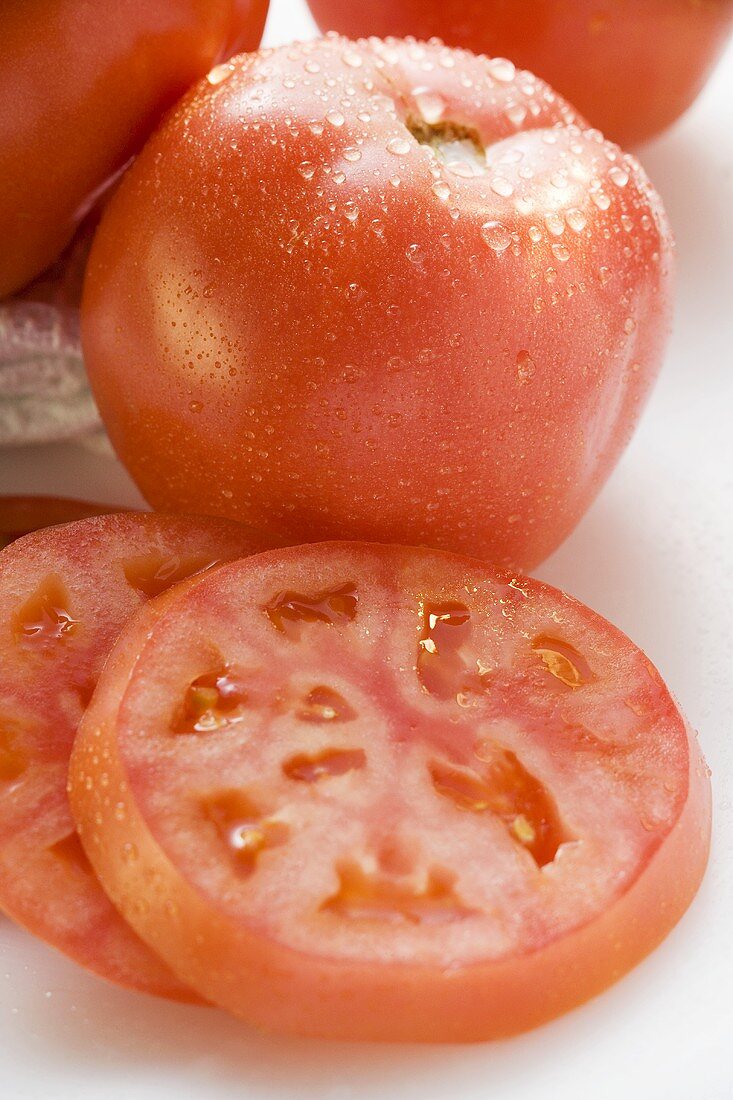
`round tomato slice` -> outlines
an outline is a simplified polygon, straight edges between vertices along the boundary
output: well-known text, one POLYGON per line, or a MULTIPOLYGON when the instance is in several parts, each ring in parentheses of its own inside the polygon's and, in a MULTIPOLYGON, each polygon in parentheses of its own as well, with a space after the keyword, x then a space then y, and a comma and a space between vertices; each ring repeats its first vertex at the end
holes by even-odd
POLYGON ((39 529, 120 510, 115 506, 91 503, 73 499, 42 496, 0 496, 0 550, 23 535, 39 529))
POLYGON ((137 931, 197 992, 259 1026, 294 1033, 353 1039, 480 1040, 532 1027, 598 993, 646 955, 679 919, 694 895, 706 864, 710 821, 709 778, 693 735, 650 661, 619 631, 565 594, 534 581, 440 552, 337 542, 263 554, 196 581, 155 620, 143 613, 111 660, 80 730, 70 769, 71 803, 85 848, 100 879, 137 931))
POLYGON ((119 984, 180 999, 193 997, 125 924, 99 885, 78 841, 66 794, 68 762, 76 729, 108 653, 127 619, 149 598, 218 562, 239 557, 272 544, 238 524, 202 519, 133 513, 93 518, 29 535, 0 552, 0 905, 9 916, 92 971, 119 984))

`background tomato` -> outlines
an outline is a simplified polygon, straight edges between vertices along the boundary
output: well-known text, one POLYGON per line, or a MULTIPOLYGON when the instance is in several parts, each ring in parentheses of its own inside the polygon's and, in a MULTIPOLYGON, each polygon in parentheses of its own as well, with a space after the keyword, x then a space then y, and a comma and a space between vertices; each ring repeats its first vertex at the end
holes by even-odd
POLYGON ((92 0, 13 0, 0 6, 0 198, 0 298, 20 288, 50 264, 66 246, 95 193, 139 147, 166 108, 229 49, 254 49, 259 43, 267 10, 267 0, 123 0, 101 5, 92 0))
POLYGON ((274 521, 292 542, 347 537, 460 549, 529 568, 549 553, 574 526, 601 486, 628 438, 661 360, 669 327, 671 238, 662 206, 636 161, 605 142, 541 82, 511 66, 441 48, 328 40, 239 61, 198 86, 151 140, 106 210, 90 258, 82 310, 83 349, 93 390, 114 445, 148 500, 158 508, 219 514, 259 525, 274 521))
POLYGON ((710 824, 710 782, 694 737, 652 665, 620 632, 564 593, 474 561, 417 549, 333 543, 276 551, 224 566, 133 622, 109 660, 75 745, 69 772, 71 804, 89 857, 106 888, 135 928, 186 984, 264 1029, 351 1039, 468 1041, 502 1036, 538 1024, 603 990, 658 944, 691 902, 706 864, 710 824))
POLYGON ((562 93, 611 139, 629 145, 648 139, 672 123, 695 99, 722 51, 733 26, 733 0, 530 0, 362 0, 358 3, 344 3, 340 0, 307 0, 321 29, 336 30, 351 37, 371 35, 412 35, 424 39, 436 36, 451 44, 492 56, 504 56, 542 76, 562 93))

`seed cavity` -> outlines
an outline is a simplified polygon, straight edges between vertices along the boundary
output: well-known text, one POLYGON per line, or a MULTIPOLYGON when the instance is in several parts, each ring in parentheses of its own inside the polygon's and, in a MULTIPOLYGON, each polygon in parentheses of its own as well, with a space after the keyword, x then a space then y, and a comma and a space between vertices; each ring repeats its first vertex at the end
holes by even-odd
POLYGON ((532 647, 534 652, 538 654, 549 673, 568 687, 575 689, 591 681, 594 677, 589 665, 581 653, 568 643, 548 635, 540 635, 533 640, 532 647))
POLYGON ((256 869, 258 860, 264 851, 280 846, 288 840, 289 828, 285 823, 264 815, 254 802, 243 792, 238 790, 221 792, 205 801, 204 814, 213 824, 221 840, 226 846, 236 869, 242 877, 249 877, 256 869))
POLYGON ((302 721, 316 723, 345 722, 356 719, 356 713, 344 697, 338 692, 326 686, 317 686, 308 693, 296 710, 296 717, 302 721))
POLYGON ((241 721, 248 697, 237 674, 227 666, 200 676, 190 684, 186 691, 181 710, 172 727, 174 734, 204 734, 216 731, 241 721))
POLYGON ((288 759, 283 765, 283 773, 290 779, 308 783, 312 783, 346 774, 351 771, 364 768, 366 764, 366 755, 362 749, 340 749, 330 748, 316 754, 298 754, 288 759))
POLYGON ((16 745, 16 734, 6 725, 0 725, 0 782, 10 783, 18 779, 26 769, 27 763, 25 755, 16 745))
POLYGON ((358 862, 348 861, 337 866, 339 881, 337 892, 323 903, 320 910, 353 920, 416 924, 439 924, 452 922, 471 916, 473 911, 462 902, 455 891, 455 876, 441 868, 431 869, 422 885, 411 879, 401 879, 367 871, 358 862))
POLYGON ((289 591, 279 593, 263 608, 274 628, 292 638, 298 637, 300 623, 320 623, 332 625, 354 621, 358 606, 358 593, 355 585, 350 582, 337 588, 326 590, 311 596, 289 591))
POLYGON ((540 868, 553 861, 560 845, 570 839, 563 828, 553 799, 540 781, 529 773, 514 754, 488 739, 477 745, 476 755, 483 766, 479 769, 457 766, 449 762, 434 760, 429 765, 429 773, 436 792, 449 800, 459 809, 478 814, 486 812, 500 818, 513 839, 529 852, 540 868))
POLYGON ((23 604, 13 617, 13 631, 16 642, 29 649, 46 649, 67 641, 76 633, 79 623, 71 614, 69 595, 60 577, 56 573, 46 577, 29 599, 23 604))
POLYGON ((185 579, 203 572, 218 564, 218 560, 204 555, 188 555, 190 556, 148 554, 124 560, 121 564, 127 581, 133 589, 146 598, 154 598, 185 579))
POLYGON ((422 610, 423 626, 420 639, 417 660, 417 673, 425 691, 439 699, 456 701, 461 707, 474 706, 478 696, 486 691, 490 669, 479 660, 470 663, 463 653, 471 638, 471 612, 465 604, 453 601, 430 604, 424 603, 422 610))
POLYGON ((77 832, 73 831, 57 842, 49 847, 48 851, 63 864, 73 869, 82 871, 87 875, 92 876, 93 872, 87 856, 77 832))

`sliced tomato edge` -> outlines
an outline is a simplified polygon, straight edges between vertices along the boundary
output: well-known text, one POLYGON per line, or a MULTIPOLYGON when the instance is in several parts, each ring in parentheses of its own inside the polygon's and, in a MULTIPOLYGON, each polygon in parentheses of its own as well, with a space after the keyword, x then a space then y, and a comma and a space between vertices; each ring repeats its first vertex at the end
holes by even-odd
MULTIPOLYGON (((324 958, 279 943, 272 937, 246 932, 220 910, 216 915, 218 933, 237 955, 248 945, 252 976, 273 1001, 267 1013, 244 1012, 247 1021, 279 1032, 316 1037, 385 1041, 476 1041, 509 1036, 541 1024, 593 998, 635 967, 664 940, 692 903, 704 875, 710 846, 711 792, 706 766, 694 731, 685 720, 688 749, 688 783, 684 808, 648 861, 625 884, 611 905, 565 935, 502 961, 476 962, 456 968, 454 975, 471 976, 471 992, 463 991, 459 998, 478 1004, 493 984, 495 1009, 485 1015, 505 1021, 492 1027, 459 1028, 449 1035, 450 1025, 439 1027, 390 1024, 372 1029, 350 1028, 345 1004, 338 997, 328 1021, 324 1021, 324 992, 332 976, 336 988, 344 968, 352 976, 361 974, 367 999, 374 999, 375 975, 384 970, 381 1006, 374 1019, 383 1017, 397 978, 400 991, 435 976, 435 966, 377 960, 361 963, 324 958), (591 960, 597 953, 598 928, 618 921, 619 908, 626 912, 620 926, 628 932, 628 942, 608 942, 609 955, 615 955, 614 966, 593 978, 589 970, 583 983, 577 968, 578 944, 591 960), (533 974, 533 960, 567 971, 571 979, 556 995, 533 974), (290 1027, 282 1018, 282 1007, 308 1002, 308 990, 318 989, 317 1004, 296 1013, 290 1027), (653 920, 645 937, 637 933, 643 914, 658 913, 660 896, 666 901, 664 922, 653 920), (526 1002, 536 1004, 532 1010, 507 1015, 506 1008, 522 988, 526 989, 526 1002), (279 994, 273 995, 273 975, 284 978, 279 994), (260 959, 263 939, 267 941, 270 961, 260 959), (521 984, 516 976, 517 965, 526 971, 521 984)), ((125 648, 113 650, 79 731, 70 769, 70 801, 83 843, 98 876, 113 897, 118 891, 117 869, 107 855, 116 845, 107 843, 102 854, 85 840, 85 826, 97 811, 93 793, 73 778, 83 769, 84 753, 102 745, 109 751, 110 789, 127 792, 127 772, 116 751, 116 716, 139 663, 144 660, 144 646, 169 604, 205 578, 194 577, 140 608, 124 633, 125 648), (120 693, 116 679, 125 668, 125 688, 120 693)), ((157 931, 152 918, 132 919, 136 931, 184 982, 197 984, 206 998, 217 1003, 217 993, 180 966, 180 955, 189 956, 196 951, 194 927, 212 928, 211 900, 182 878, 136 806, 127 800, 128 822, 133 818, 141 855, 127 881, 137 881, 141 897, 149 894, 143 880, 144 868, 154 869, 171 883, 171 894, 185 898, 185 908, 197 916, 187 922, 192 931, 179 950, 172 946, 170 933, 157 931)), ((309 544, 312 551, 324 546, 354 551, 367 546, 395 550, 389 545, 352 542, 309 544)), ((426 551, 483 570, 492 569, 488 563, 441 551, 426 551)), ((624 633, 590 609, 612 636, 633 645, 624 633)), ((577 601, 545 582, 534 581, 544 593, 577 601)), ((502 569, 496 575, 516 578, 522 575, 502 569)), ((681 713, 666 686, 660 681, 677 713, 681 713)), ((452 1012, 446 1003, 444 1019, 449 1022, 452 1012)), ((281 555, 283 550, 263 551, 263 555, 281 555)), ((226 563, 216 569, 236 568, 236 563, 226 563)), ((356 998, 353 988, 348 998, 352 1006, 356 998)), ((119 838, 131 834, 127 826, 119 838)))

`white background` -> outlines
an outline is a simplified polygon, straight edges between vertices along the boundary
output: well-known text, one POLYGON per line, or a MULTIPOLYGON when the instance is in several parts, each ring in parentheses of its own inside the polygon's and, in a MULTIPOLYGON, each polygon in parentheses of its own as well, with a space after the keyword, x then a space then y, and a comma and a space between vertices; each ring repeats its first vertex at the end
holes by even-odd
MULTIPOLYGON (((469 1047, 363 1047, 263 1038, 221 1012, 176 1006, 111 988, 5 922, 0 922, 0 1094, 9 1098, 179 1100, 315 1098, 490 1100, 620 1100, 731 1100, 733 1094, 733 461, 733 49, 696 107, 666 136, 642 150, 641 158, 664 198, 677 234, 680 272, 675 333, 663 373, 636 437, 608 486, 574 534, 538 572, 609 617, 650 654, 700 734, 713 775, 715 794, 714 848, 708 875, 693 908, 656 954, 600 999, 534 1033, 507 1042, 469 1047)), ((118 503, 140 501, 119 465, 69 445, 0 452, 0 492, 65 493, 118 503)), ((267 43, 312 36, 314 29, 301 0, 274 0, 267 43)))

